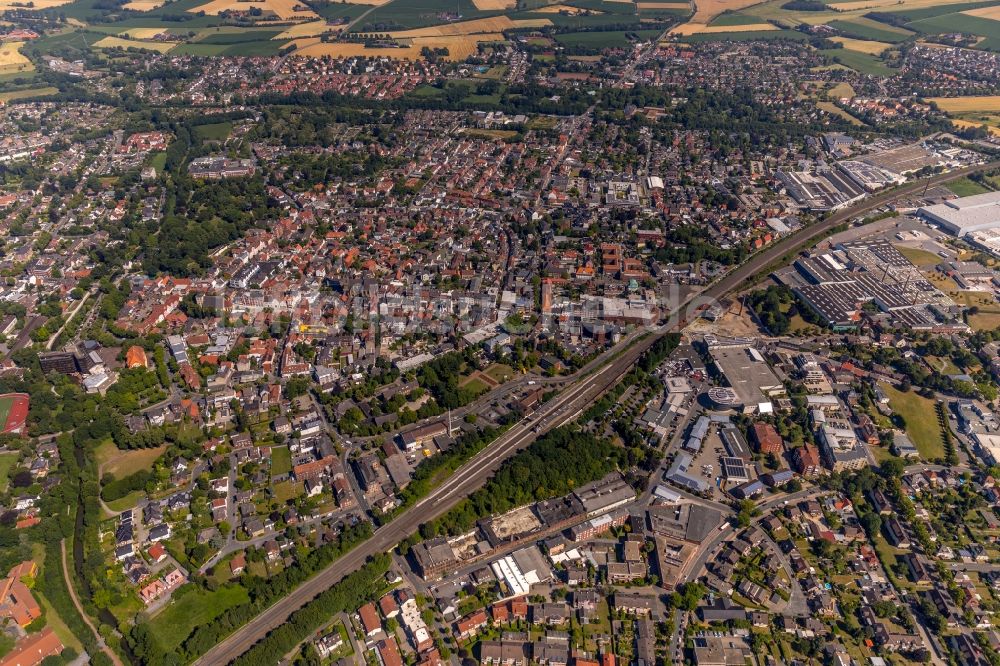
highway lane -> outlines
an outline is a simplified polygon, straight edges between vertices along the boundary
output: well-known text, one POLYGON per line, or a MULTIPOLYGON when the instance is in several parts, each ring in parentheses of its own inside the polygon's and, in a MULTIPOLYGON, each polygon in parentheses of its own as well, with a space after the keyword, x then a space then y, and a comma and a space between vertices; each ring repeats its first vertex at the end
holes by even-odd
POLYGON ((621 352, 615 348, 605 356, 618 355, 608 365, 580 379, 540 408, 530 425, 516 424, 426 497, 387 525, 378 529, 370 539, 343 556, 232 634, 195 662, 200 665, 217 665, 231 662, 274 628, 285 622, 289 615, 364 563, 370 556, 391 550, 397 543, 416 531, 419 525, 442 515, 481 486, 504 460, 532 442, 536 436, 573 420, 579 412, 624 376, 641 354, 666 332, 683 328, 700 303, 707 304, 745 286, 744 282, 788 253, 802 249, 826 234, 835 226, 930 185, 936 185, 960 178, 972 173, 1000 168, 1000 161, 966 168, 914 182, 874 196, 781 239, 729 272, 705 290, 688 298, 674 310, 669 323, 621 352))

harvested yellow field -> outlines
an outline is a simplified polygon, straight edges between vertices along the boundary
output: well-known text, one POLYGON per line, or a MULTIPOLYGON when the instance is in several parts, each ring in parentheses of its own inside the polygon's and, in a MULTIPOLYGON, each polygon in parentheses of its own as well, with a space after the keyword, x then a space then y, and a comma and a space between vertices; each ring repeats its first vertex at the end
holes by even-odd
POLYGON ((166 32, 166 28, 134 28, 118 33, 119 37, 135 39, 151 39, 162 33, 166 32))
POLYGON ((532 10, 533 13, 552 13, 550 14, 563 13, 574 16, 584 13, 588 11, 592 14, 603 14, 603 12, 592 10, 586 10, 568 5, 556 4, 554 5, 549 5, 532 10))
POLYGON ((989 7, 984 7, 960 12, 970 16, 1000 21, 1000 6, 991 6, 989 7))
POLYGON ((211 0, 209 3, 187 10, 192 13, 203 12, 209 15, 218 15, 226 11, 248 11, 252 8, 257 8, 264 12, 271 12, 281 20, 304 19, 319 19, 318 15, 311 9, 297 0, 255 0, 251 1, 231 0, 211 0))
POLYGON ((515 19, 511 21, 512 27, 517 28, 539 28, 551 26, 552 24, 549 19, 515 19))
MULTIPOLYGON (((32 4, 31 8, 35 10, 53 8, 66 4, 73 0, 35 0, 32 4)), ((10 9, 24 9, 26 4, 33 0, 0 0, 0 11, 4 11, 10 9)))
POLYGON ((952 124, 961 129, 972 127, 977 128, 981 127, 985 124, 990 134, 994 136, 1000 136, 1000 127, 989 125, 985 123, 972 121, 961 119, 951 119, 952 124))
POLYGON ((478 10, 485 11, 500 11, 515 8, 516 6, 516 0, 473 0, 473 3, 478 10))
POLYGON ((951 113, 958 113, 1000 111, 1000 95, 992 96, 970 96, 946 98, 942 97, 929 98, 929 102, 936 103, 941 110, 951 113))
POLYGON ((307 57, 388 57, 397 59, 416 60, 421 58, 421 50, 425 47, 432 48, 447 48, 449 53, 448 60, 462 60, 478 52, 478 43, 505 41, 501 33, 485 33, 474 35, 429 36, 409 38, 409 46, 398 48, 365 48, 364 44, 332 42, 323 42, 315 38, 295 40, 296 48, 295 55, 307 57))
POLYGON ((638 2, 637 6, 640 11, 645 10, 685 10, 690 9, 690 3, 686 2, 638 2))
POLYGON ((24 45, 23 41, 0 43, 0 73, 12 73, 32 71, 34 67, 32 63, 25 55, 20 52, 20 48, 24 45))
POLYGON ((459 22, 416 29, 393 32, 389 34, 395 38, 437 37, 471 35, 482 33, 498 33, 515 28, 535 28, 551 26, 550 19, 534 19, 512 20, 506 16, 493 17, 459 22))
POLYGON ((274 40, 295 39, 310 37, 317 37, 325 33, 343 30, 343 26, 330 27, 324 18, 319 20, 301 23, 292 26, 273 37, 274 40))
MULTIPOLYGON (((713 32, 705 29, 714 18, 727 10, 734 11, 758 4, 761 0, 695 0, 695 13, 690 21, 675 28, 670 33, 680 35, 690 35, 705 32, 713 32)), ((726 26, 746 30, 745 26, 726 26)), ((724 32, 735 32, 738 30, 725 30, 724 32)), ((714 32, 721 32, 716 29, 714 32)))
POLYGON ((139 41, 112 36, 108 36, 94 43, 94 46, 100 48, 114 48, 118 47, 126 49, 131 48, 154 51, 164 53, 175 47, 176 43, 149 42, 139 41))
POLYGON ((150 11, 158 8, 165 4, 165 0, 132 0, 124 5, 124 9, 135 11, 144 12, 150 11))
POLYGON ((881 55, 883 52, 892 47, 892 44, 875 41, 864 40, 841 37, 831 37, 832 41, 836 42, 848 50, 874 55, 881 55))

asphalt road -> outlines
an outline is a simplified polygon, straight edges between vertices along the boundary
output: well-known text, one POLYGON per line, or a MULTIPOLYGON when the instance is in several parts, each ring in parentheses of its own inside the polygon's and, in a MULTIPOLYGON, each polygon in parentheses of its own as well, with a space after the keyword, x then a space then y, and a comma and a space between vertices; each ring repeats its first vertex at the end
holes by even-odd
POLYGON ((614 358, 607 365, 581 377, 539 409, 534 418, 514 426, 446 480, 429 495, 387 525, 376 530, 371 538, 334 562, 325 569, 274 604, 198 659, 195 664, 207 666, 229 663, 250 648, 270 631, 284 623, 291 614, 353 571, 361 567, 370 556, 391 550, 396 544, 416 531, 420 524, 439 517, 484 484, 504 460, 530 444, 539 434, 572 421, 590 404, 625 375, 641 354, 663 334, 685 327, 689 316, 694 317, 699 304, 707 304, 750 285, 744 282, 787 254, 806 247, 838 225, 898 198, 919 191, 928 185, 935 185, 957 179, 972 173, 1000 168, 1000 160, 984 165, 970 167, 912 183, 872 197, 782 239, 758 253, 699 294, 688 299, 672 313, 671 322, 658 329, 658 333, 649 335, 621 351, 621 344, 606 355, 614 358))
POLYGON ((581 411, 619 381, 632 367, 639 357, 659 336, 654 334, 637 341, 637 335, 631 339, 633 344, 623 350, 619 347, 614 350, 617 355, 607 365, 579 379, 539 409, 535 416, 514 426, 451 476, 426 497, 388 524, 376 530, 371 538, 348 553, 274 604, 197 660, 195 664, 212 665, 228 663, 243 653, 272 629, 283 624, 293 612, 358 568, 371 556, 391 550, 396 544, 416 531, 420 524, 440 516, 478 489, 507 458, 531 444, 540 434, 575 420, 581 411))

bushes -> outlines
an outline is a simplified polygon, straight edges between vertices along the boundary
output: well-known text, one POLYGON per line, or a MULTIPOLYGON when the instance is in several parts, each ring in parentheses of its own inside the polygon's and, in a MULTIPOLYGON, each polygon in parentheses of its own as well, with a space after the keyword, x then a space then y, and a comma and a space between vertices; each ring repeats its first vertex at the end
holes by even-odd
POLYGON ((380 517, 380 524, 385 524, 417 501, 425 496, 449 475, 478 453, 504 431, 494 428, 486 428, 481 431, 477 431, 461 436, 457 442, 446 451, 438 455, 426 458, 416 467, 410 483, 400 494, 401 503, 390 513, 380 517))
MULTIPOLYGON (((210 624, 198 627, 183 643, 180 650, 186 661, 192 661, 220 642, 225 637, 245 624, 282 597, 290 593, 303 582, 327 566, 342 554, 371 536, 372 528, 370 523, 359 523, 359 525, 343 530, 339 541, 312 550, 293 565, 267 579, 254 576, 244 576, 244 584, 250 596, 250 602, 230 608, 210 624)), ((166 656, 145 624, 140 623, 131 631, 130 640, 133 650, 142 663, 151 664, 164 663, 166 656)))
POLYGON ((259 664, 279 663, 285 655, 337 613, 352 611, 383 592, 385 582, 384 577, 392 560, 388 554, 380 554, 367 563, 364 567, 346 577, 337 584, 324 592, 289 617, 288 621, 271 632, 249 650, 232 663, 236 666, 255 666, 259 664))
POLYGON ((108 476, 111 480, 105 484, 101 492, 101 497, 107 502, 114 501, 125 497, 135 491, 144 489, 147 483, 155 479, 153 473, 148 470, 141 470, 120 479, 116 479, 112 476, 108 476))
POLYGON ((459 386, 460 374, 467 360, 461 352, 451 352, 436 358, 422 366, 418 373, 419 383, 431 392, 437 403, 442 407, 448 409, 455 409, 471 403, 477 396, 476 392, 464 387, 459 386))
POLYGON ((505 512, 518 506, 568 493, 578 486, 600 478, 617 468, 618 456, 624 453, 608 441, 564 426, 551 431, 502 465, 486 485, 440 518, 421 526, 421 534, 427 538, 443 533, 458 534, 467 531, 480 518, 505 512))

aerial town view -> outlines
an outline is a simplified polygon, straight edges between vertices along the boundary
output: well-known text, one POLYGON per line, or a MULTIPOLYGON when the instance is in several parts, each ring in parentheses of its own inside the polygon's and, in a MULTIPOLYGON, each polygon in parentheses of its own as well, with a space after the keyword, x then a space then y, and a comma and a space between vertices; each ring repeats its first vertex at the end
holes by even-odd
POLYGON ((0 0, 0 666, 915 666, 1000 666, 1000 0, 0 0))

